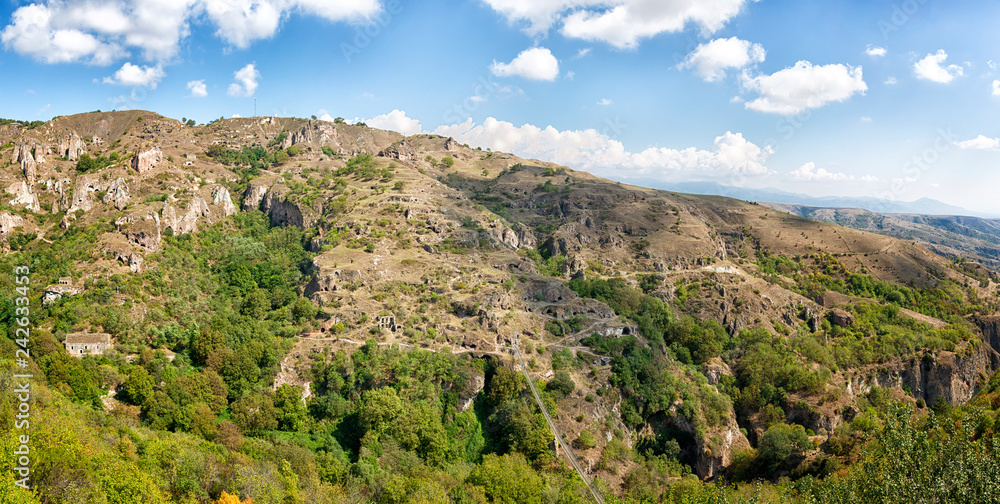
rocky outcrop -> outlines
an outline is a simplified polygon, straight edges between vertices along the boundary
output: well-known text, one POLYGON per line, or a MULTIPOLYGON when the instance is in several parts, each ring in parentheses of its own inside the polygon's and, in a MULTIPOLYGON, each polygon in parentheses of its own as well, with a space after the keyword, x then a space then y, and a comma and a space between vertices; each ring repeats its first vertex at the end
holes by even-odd
POLYGON ((69 135, 61 138, 57 146, 57 154, 62 157, 70 161, 74 161, 78 160, 80 155, 86 152, 86 145, 77 133, 74 131, 69 135))
POLYGON ((211 210, 209 206, 201 196, 196 196, 187 203, 186 209, 183 209, 183 213, 174 208, 169 201, 165 203, 162 212, 162 221, 164 229, 171 228, 174 234, 184 234, 196 231, 198 227, 198 221, 211 215, 211 210))
POLYGON ((377 156, 404 161, 412 161, 417 159, 417 154, 415 149, 404 140, 394 144, 379 152, 377 156))
POLYGON ((232 201, 230 193, 225 187, 220 186, 213 189, 212 193, 213 201, 213 205, 221 206, 224 216, 229 216, 238 212, 238 210, 232 201))
POLYGON ((26 209, 36 211, 40 208, 37 196, 30 191, 28 186, 25 181, 18 181, 7 187, 6 191, 14 197, 14 198, 8 202, 12 205, 24 205, 26 209))
POLYGON ((131 159, 131 168, 140 174, 146 173, 155 168, 162 160, 162 152, 159 147, 155 147, 137 154, 131 159))
POLYGON ((93 203, 90 198, 90 194, 99 190, 98 185, 98 180, 95 176, 89 175, 85 175, 78 178, 73 188, 72 197, 67 213, 73 213, 78 210, 88 211, 93 207, 93 203))
POLYGON ((446 141, 444 146, 446 151, 457 151, 463 148, 464 146, 456 141, 453 137, 449 137, 446 141))
POLYGON ((36 162, 32 154, 29 151, 21 160, 21 169, 24 175, 29 188, 33 188, 36 182, 36 162))
POLYGON ((23 219, 19 216, 8 214, 7 212, 0 214, 0 234, 4 235, 12 232, 15 227, 19 227, 23 225, 23 219))
POLYGON ((516 223, 515 229, 520 247, 532 249, 537 248, 537 241, 532 230, 522 223, 516 223))
POLYGON ((268 188, 264 186, 255 184, 251 182, 246 189, 241 207, 243 211, 250 211, 260 209, 261 204, 268 191, 268 188))
POLYGON ((119 178, 111 183, 102 201, 104 204, 113 204, 117 210, 124 210, 128 205, 130 198, 129 189, 123 178, 119 178))
POLYGON ((829 313, 830 321, 834 324, 841 327, 845 327, 853 325, 855 321, 855 318, 853 314, 843 309, 834 309, 829 313))
POLYGON ((129 243, 142 247, 145 251, 154 252, 160 250, 161 243, 160 218, 156 212, 149 211, 144 215, 131 214, 123 216, 115 222, 116 229, 124 236, 129 243))
POLYGON ((268 193, 263 202, 262 210, 270 216, 271 224, 275 226, 294 226, 305 229, 314 225, 319 214, 311 208, 304 205, 286 200, 281 192, 272 190, 268 193))
POLYGON ((503 245, 515 250, 519 248, 520 244, 520 240, 518 234, 498 219, 490 223, 487 233, 490 240, 495 244, 503 245))

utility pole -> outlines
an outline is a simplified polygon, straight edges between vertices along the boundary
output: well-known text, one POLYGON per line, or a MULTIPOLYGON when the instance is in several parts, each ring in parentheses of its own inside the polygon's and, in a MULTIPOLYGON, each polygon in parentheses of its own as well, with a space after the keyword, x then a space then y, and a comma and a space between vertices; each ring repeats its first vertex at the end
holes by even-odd
POLYGON ((255 97, 254 102, 254 117, 258 116, 257 115, 257 100, 255 97))

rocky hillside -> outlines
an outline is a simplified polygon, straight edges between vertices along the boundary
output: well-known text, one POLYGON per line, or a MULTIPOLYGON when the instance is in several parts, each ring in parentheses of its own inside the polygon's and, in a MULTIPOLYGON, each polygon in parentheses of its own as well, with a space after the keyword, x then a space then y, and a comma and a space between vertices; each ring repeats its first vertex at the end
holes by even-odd
POLYGON ((829 208, 769 203, 761 204, 807 218, 836 224, 861 230, 916 242, 945 257, 957 260, 970 259, 994 271, 1000 269, 1000 221, 976 217, 939 215, 897 214, 876 213, 860 209, 829 208))
MULTIPOLYGON (((144 110, 64 116, 30 130, 11 124, 0 129, 0 184, 7 193, 0 205, 0 232, 5 252, 22 251, 84 232, 94 240, 87 252, 44 283, 68 275, 86 289, 90 278, 116 276, 171 283, 189 281, 163 275, 179 237, 214 231, 237 215, 263 214, 272 226, 300 229, 305 254, 298 293, 320 309, 287 343, 273 374, 274 387, 290 383, 318 400, 316 367, 339 349, 351 354, 369 339, 382 346, 493 358, 513 368, 509 342, 519 334, 535 379, 549 381, 555 371, 567 371, 573 385, 558 404, 557 424, 566 440, 593 439, 575 445, 590 474, 620 490, 637 461, 608 462, 609 451, 620 445, 670 454, 711 479, 748 453, 775 424, 799 425, 812 432, 817 446, 852 434, 852 420, 865 413, 872 392, 884 389, 908 404, 961 404, 973 397, 1000 363, 994 320, 997 282, 971 265, 953 263, 922 245, 727 198, 682 194, 622 185, 562 166, 472 148, 433 134, 406 137, 372 128, 320 121, 267 117, 222 120, 195 127, 144 110)), ((138 323, 178 312, 154 290, 127 300, 138 323)), ((487 384, 482 374, 460 397, 467 409, 487 384)), ((183 339, 166 350, 195 355, 194 344, 183 339)), ((74 320, 71 329, 109 329, 93 321, 74 320)), ((810 448, 808 457, 824 456, 830 449, 810 448)), ((67 331, 48 327, 58 339, 67 331)), ((140 345, 156 346, 151 335, 140 345)))

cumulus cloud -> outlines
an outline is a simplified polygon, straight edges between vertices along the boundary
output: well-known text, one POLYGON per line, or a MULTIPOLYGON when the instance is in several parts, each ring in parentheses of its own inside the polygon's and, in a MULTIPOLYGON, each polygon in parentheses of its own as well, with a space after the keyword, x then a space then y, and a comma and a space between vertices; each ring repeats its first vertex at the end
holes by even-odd
POLYGON ((544 80, 551 81, 555 80, 559 73, 559 62, 552 54, 550 50, 542 47, 534 47, 521 52, 510 63, 506 63, 494 61, 490 68, 494 75, 503 77, 516 76, 534 80, 544 80))
POLYGON ((1000 80, 994 80, 992 83, 992 95, 995 96, 1000 96, 1000 80))
POLYGON ((1000 138, 992 138, 982 135, 978 135, 976 138, 968 140, 956 142, 956 145, 960 148, 964 149, 987 150, 994 150, 1000 147, 1000 138))
POLYGON ((770 75, 751 76, 747 71, 743 75, 743 85, 746 90, 758 93, 758 97, 745 103, 745 108, 762 112, 788 115, 822 107, 831 102, 840 102, 845 101, 855 94, 864 94, 867 90, 867 86, 863 79, 862 68, 842 64, 814 65, 807 61, 799 61, 793 67, 784 69, 770 75))
POLYGON ((165 73, 161 65, 151 66, 141 66, 126 62, 114 75, 103 79, 103 83, 130 86, 143 86, 151 89, 155 89, 159 81, 165 77, 165 73))
POLYGON ((396 109, 388 113, 376 116, 370 119, 364 121, 367 125, 376 128, 395 131, 407 136, 421 133, 423 130, 419 121, 415 119, 407 117, 406 113, 400 110, 396 109))
POLYGON ((807 162, 799 168, 789 173, 792 179, 799 181, 842 181, 853 180, 853 177, 843 173, 835 172, 830 172, 822 168, 817 169, 814 162, 807 162))
POLYGON ((692 69, 707 82, 718 81, 724 77, 728 68, 743 68, 750 64, 763 62, 767 53, 760 44, 754 44, 736 37, 725 39, 717 39, 697 46, 677 68, 692 69))
POLYGON ((204 80, 195 80, 187 82, 187 87, 190 91, 190 97, 204 97, 208 96, 207 87, 204 80))
POLYGON ((898 80, 894 77, 888 77, 884 82, 885 85, 894 85, 898 83, 898 80))
POLYGON ((913 65, 915 74, 918 78, 944 84, 950 83, 954 79, 963 75, 963 68, 955 64, 943 66, 948 56, 944 50, 939 50, 934 54, 929 54, 913 65))
POLYGON ((357 22, 371 18, 381 10, 380 0, 340 0, 335 2, 323 0, 41 0, 15 9, 9 24, 0 31, 0 40, 5 48, 46 63, 83 62, 105 66, 129 54, 130 48, 138 49, 146 60, 165 62, 176 55, 180 42, 190 34, 189 23, 193 19, 205 16, 215 25, 217 35, 228 43, 243 49, 255 40, 272 36, 279 27, 281 19, 291 12, 321 17, 333 21, 357 22))
POLYGON ((666 0, 662 1, 630 0, 485 0, 488 5, 501 14, 511 23, 522 23, 526 25, 525 30, 529 35, 538 35, 546 32, 554 26, 561 24, 560 32, 567 37, 604 42, 619 48, 632 48, 638 45, 639 41, 662 33, 673 33, 681 31, 690 24, 698 26, 705 35, 716 32, 740 12, 748 0, 666 0))
POLYGON ((625 149, 622 143, 595 129, 577 130, 558 130, 550 126, 542 128, 529 124, 519 126, 490 117, 478 124, 469 119, 462 123, 437 127, 432 133, 456 138, 460 142, 500 151, 511 152, 523 157, 545 160, 600 174, 665 179, 693 176, 708 177, 720 177, 734 174, 759 175, 769 173, 764 163, 772 152, 770 148, 762 148, 745 139, 741 133, 727 132, 715 138, 711 149, 699 149, 692 147, 677 149, 651 147, 639 152, 631 152, 625 149))
POLYGON ((254 63, 250 63, 237 71, 234 75, 237 82, 231 83, 227 91, 227 95, 238 97, 248 97, 253 96, 257 87, 258 87, 261 76, 254 63))
POLYGON ((865 52, 868 56, 877 57, 881 57, 887 55, 887 49, 883 47, 877 46, 870 46, 870 45, 866 48, 865 52))
POLYGON ((603 98, 597 102, 597 105, 604 106, 609 106, 614 103, 613 102, 612 100, 605 98, 603 98))

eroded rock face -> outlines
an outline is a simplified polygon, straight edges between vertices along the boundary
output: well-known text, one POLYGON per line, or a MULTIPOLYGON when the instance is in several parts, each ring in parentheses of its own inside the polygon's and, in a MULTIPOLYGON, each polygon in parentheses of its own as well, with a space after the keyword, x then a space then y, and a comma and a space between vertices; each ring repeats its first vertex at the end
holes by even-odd
POLYGON ((113 204, 117 210, 124 210, 128 205, 130 198, 129 189, 123 178, 119 178, 111 183, 102 201, 104 204, 113 204))
POLYGON ((160 217, 156 212, 148 211, 143 215, 131 214, 123 216, 115 222, 116 228, 126 239, 130 243, 139 246, 148 251, 152 252, 159 251, 161 244, 160 217))
POLYGON ((314 225, 317 217, 317 212, 310 208, 302 204, 288 201, 284 199, 284 195, 274 191, 270 191, 264 199, 262 209, 265 213, 269 215, 272 225, 277 226, 296 226, 304 229, 314 225))
POLYGON ((244 198, 241 206, 243 211, 250 211, 259 209, 263 200, 267 193, 268 189, 267 187, 260 185, 256 185, 251 182, 248 186, 244 195, 244 198))
POLYGON ((162 161, 162 152, 157 146, 150 149, 139 153, 131 158, 131 168, 141 174, 143 174, 151 170, 156 167, 156 165, 162 161))
POLYGON ((25 176, 26 181, 29 188, 33 187, 36 182, 36 163, 34 158, 30 152, 21 159, 21 169, 25 176))
POLYGON ((199 221, 211 216, 211 209, 205 200, 201 196, 196 196, 187 203, 187 209, 182 209, 183 213, 174 208, 169 202, 165 202, 162 212, 162 218, 163 228, 171 228, 175 234, 186 234, 197 230, 199 221))
POLYGON ((2 213, 0 216, 0 234, 8 234, 12 232, 14 228, 21 226, 23 224, 23 220, 20 216, 12 215, 8 213, 2 213))
POLYGON ((36 211, 40 208, 37 196, 30 192, 28 185, 25 181, 19 181, 12 184, 5 190, 14 197, 14 198, 8 202, 12 205, 23 205, 29 210, 36 211))
POLYGON ((417 159, 417 154, 414 148, 405 141, 401 141, 379 152, 378 156, 403 161, 412 161, 417 159))
POLYGON ((855 318, 853 314, 844 310, 840 309, 832 309, 830 315, 830 319, 833 324, 843 327, 846 327, 854 324, 855 318))
POLYGON ((74 161, 78 160, 80 155, 86 152, 86 145, 75 131, 69 135, 60 139, 57 148, 57 152, 60 156, 65 158, 70 161, 74 161))
POLYGON ((213 205, 220 206, 222 209, 225 216, 233 215, 239 211, 233 203, 229 191, 224 187, 220 186, 213 189, 212 193, 213 199, 213 205))
POLYGON ((93 203, 90 198, 90 194, 99 190, 98 185, 98 179, 93 175, 85 175, 78 178, 75 183, 73 188, 72 199, 67 213, 73 213, 78 210, 88 211, 93 208, 93 203))

